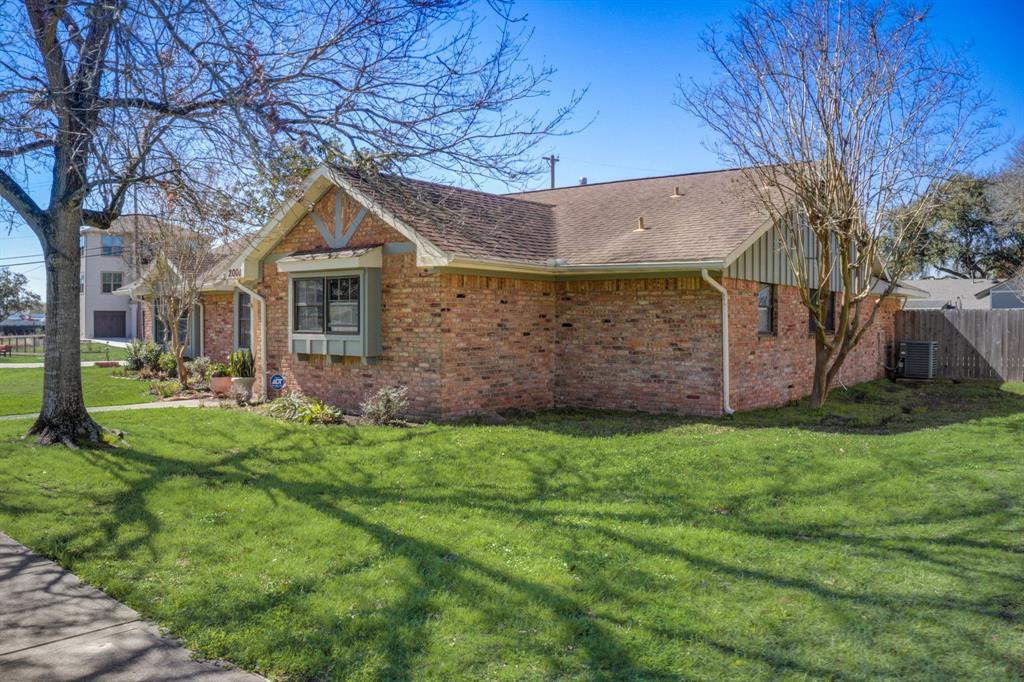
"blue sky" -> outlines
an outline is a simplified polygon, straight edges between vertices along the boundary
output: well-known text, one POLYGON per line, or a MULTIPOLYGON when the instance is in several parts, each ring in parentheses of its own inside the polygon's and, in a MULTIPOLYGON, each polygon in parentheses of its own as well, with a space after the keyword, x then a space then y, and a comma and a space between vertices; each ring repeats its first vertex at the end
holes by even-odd
MULTIPOLYGON (((588 95, 577 111, 576 122, 594 121, 577 135, 553 139, 549 148, 562 159, 557 166, 557 184, 575 184, 582 175, 591 182, 720 168, 717 158, 702 146, 710 134, 671 102, 678 77, 703 79, 709 74, 710 64, 698 47, 698 35, 709 23, 728 27, 729 17, 741 2, 676 2, 519 0, 517 10, 526 14, 535 33, 526 54, 534 62, 546 61, 559 69, 552 84, 552 107, 564 102, 575 88, 589 87, 588 95)), ((984 85, 992 90, 997 106, 1004 110, 1007 131, 1024 137, 1024 52, 1021 28, 1024 24, 1024 3, 939 0, 932 5, 930 28, 935 39, 957 48, 966 47, 980 70, 984 85)), ((2 263, 37 260, 40 253, 35 237, 22 225, 9 234, 0 234, 0 258, 2 263)), ((41 295, 45 292, 44 272, 40 265, 16 266, 30 278, 30 286, 41 295)), ((982 162, 982 169, 998 165, 1008 149, 1003 149, 982 162)), ((31 189, 41 202, 45 196, 45 183, 39 181, 31 189)), ((527 187, 546 187, 546 173, 527 187)), ((485 188, 500 191, 506 188, 493 183, 485 188)))

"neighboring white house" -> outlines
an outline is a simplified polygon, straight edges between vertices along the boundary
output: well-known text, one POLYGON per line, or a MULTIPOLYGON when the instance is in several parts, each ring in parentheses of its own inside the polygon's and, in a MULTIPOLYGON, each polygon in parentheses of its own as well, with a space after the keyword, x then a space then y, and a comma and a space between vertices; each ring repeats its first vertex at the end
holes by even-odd
POLYGON ((150 217, 139 215, 125 215, 115 220, 109 229, 82 228, 80 239, 81 262, 80 281, 80 327, 82 336, 86 338, 134 338, 142 335, 142 304, 128 297, 116 295, 115 291, 133 280, 131 249, 138 232, 145 232, 146 224, 150 217))

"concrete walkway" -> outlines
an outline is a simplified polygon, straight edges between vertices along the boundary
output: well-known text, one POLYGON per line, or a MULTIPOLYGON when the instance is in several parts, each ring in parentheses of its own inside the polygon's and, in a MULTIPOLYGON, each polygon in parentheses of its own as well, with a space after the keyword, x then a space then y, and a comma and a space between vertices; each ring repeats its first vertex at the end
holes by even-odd
POLYGON ((96 589, 84 584, 74 575, 0 533, 0 679, 22 682, 84 680, 165 682, 191 680, 203 682, 259 682, 265 678, 240 670, 194 660, 189 651, 161 634, 156 626, 141 620, 139 614, 96 589))
MULTIPOLYGON (((193 399, 170 401, 161 401, 123 405, 92 407, 87 408, 89 413, 107 412, 129 410, 158 409, 193 407, 217 406, 217 399, 213 398, 193 399)), ((0 416, 0 420, 14 420, 38 417, 38 412, 24 414, 0 416)))
MULTIPOLYGON (((40 363, 8 363, 0 362, 0 369, 19 369, 40 368, 44 368, 44 363, 38 362, 40 363)), ((109 362, 107 361, 83 361, 79 363, 81 367, 90 367, 94 366, 99 362, 109 362)), ((126 365, 125 361, 108 361, 111 362, 115 362, 119 365, 126 365)))

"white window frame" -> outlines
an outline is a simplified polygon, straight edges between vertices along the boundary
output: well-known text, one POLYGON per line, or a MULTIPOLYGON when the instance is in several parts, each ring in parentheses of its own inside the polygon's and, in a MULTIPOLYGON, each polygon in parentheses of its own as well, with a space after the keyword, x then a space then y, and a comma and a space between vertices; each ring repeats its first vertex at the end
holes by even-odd
POLYGON ((101 255, 109 257, 121 257, 124 247, 123 242, 123 237, 120 235, 114 235, 106 234, 101 236, 101 255), (116 246, 112 244, 110 246, 106 243, 108 240, 112 241, 116 240, 116 246))
POLYGON ((112 294, 124 285, 124 281, 123 272, 119 271, 104 271, 100 273, 101 287, 101 294, 108 295, 112 294), (104 291, 106 284, 103 278, 107 275, 119 275, 121 279, 120 284, 116 287, 112 287, 110 291, 104 291))

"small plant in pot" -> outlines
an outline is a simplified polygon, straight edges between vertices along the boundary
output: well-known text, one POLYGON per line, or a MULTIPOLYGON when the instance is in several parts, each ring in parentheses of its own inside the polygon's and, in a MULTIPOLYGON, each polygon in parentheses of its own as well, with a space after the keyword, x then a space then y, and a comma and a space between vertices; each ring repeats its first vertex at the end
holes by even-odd
POLYGON ((209 382, 210 390, 216 395, 228 395, 232 390, 232 379, 229 367, 223 363, 211 363, 209 370, 209 382))
POLYGON ((254 359, 250 350, 246 349, 230 353, 229 364, 231 378, 231 392, 239 401, 248 402, 252 396, 252 390, 255 380, 255 372, 254 359))

